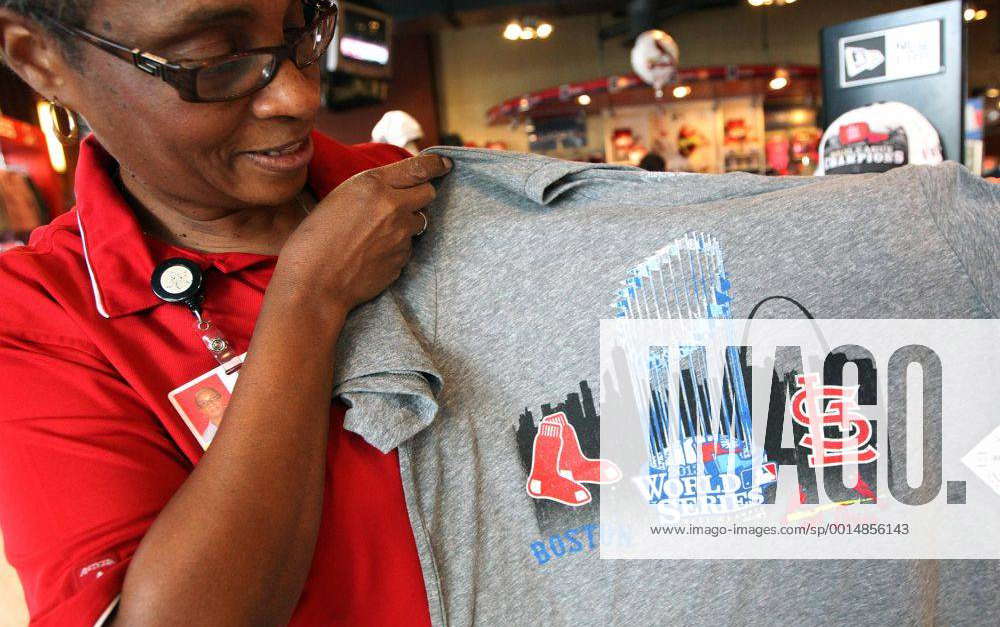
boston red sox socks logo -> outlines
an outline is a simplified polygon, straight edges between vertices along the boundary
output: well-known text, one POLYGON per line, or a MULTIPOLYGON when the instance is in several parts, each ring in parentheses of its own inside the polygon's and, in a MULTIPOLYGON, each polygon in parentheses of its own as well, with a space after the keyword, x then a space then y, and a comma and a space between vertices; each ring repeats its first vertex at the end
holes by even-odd
POLYGON ((544 417, 539 426, 533 445, 532 464, 526 488, 529 495, 537 499, 547 499, 575 507, 584 506, 592 500, 590 491, 582 483, 611 484, 621 479, 622 473, 615 463, 608 460, 588 458, 582 453, 576 431, 562 411, 544 417))

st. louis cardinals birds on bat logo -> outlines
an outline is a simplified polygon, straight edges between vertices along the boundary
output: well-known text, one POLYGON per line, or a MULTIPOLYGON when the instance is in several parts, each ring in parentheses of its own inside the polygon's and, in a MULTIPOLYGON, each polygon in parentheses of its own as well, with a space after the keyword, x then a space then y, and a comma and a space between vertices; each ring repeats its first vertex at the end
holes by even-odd
POLYGON ((631 54, 631 61, 633 69, 640 78, 648 84, 652 85, 660 95, 664 85, 672 82, 676 79, 679 51, 677 44, 671 36, 662 30, 655 29, 644 32, 637 38, 631 54))
POLYGON ((592 500, 590 492, 582 483, 609 484, 619 481, 622 477, 622 473, 616 464, 609 460, 588 458, 582 452, 576 430, 562 411, 544 417, 540 424, 533 443, 532 464, 526 488, 527 492, 532 498, 552 500, 573 507, 584 506, 592 500))

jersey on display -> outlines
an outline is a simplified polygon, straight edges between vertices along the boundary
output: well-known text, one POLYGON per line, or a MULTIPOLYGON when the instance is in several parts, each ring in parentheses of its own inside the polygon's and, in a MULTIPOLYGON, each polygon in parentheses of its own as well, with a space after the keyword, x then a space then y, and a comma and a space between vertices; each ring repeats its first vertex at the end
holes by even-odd
MULTIPOLYGON (((998 190, 953 164, 899 169, 884 174, 825 178, 766 178, 748 174, 714 175, 647 173, 627 168, 565 162, 536 156, 467 149, 434 149, 456 162, 429 211, 432 226, 416 245, 413 260, 392 291, 354 312, 341 343, 336 387, 350 407, 345 425, 385 451, 398 446, 407 499, 435 624, 752 624, 972 622, 1000 611, 1000 567, 996 562, 741 560, 699 561, 601 561, 600 544, 630 541, 597 519, 602 490, 631 489, 621 460, 600 458, 598 409, 605 382, 599 380, 599 320, 612 317, 611 303, 634 267, 659 249, 703 256, 703 268, 675 278, 679 294, 694 276, 710 275, 725 264, 725 293, 716 298, 731 318, 745 318, 755 305, 771 295, 795 300, 818 318, 992 318, 1000 310, 998 190)), ((802 317, 786 299, 765 303, 757 317, 802 317)), ((737 440, 718 440, 710 447, 713 459, 739 454, 737 440)))

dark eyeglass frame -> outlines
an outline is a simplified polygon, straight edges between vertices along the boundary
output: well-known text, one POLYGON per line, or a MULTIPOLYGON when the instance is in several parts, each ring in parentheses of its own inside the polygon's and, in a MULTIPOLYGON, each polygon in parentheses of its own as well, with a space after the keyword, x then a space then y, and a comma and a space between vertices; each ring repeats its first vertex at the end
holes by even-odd
MULTIPOLYGON (((85 29, 65 24, 53 17, 45 15, 46 20, 66 33, 75 36, 116 57, 129 62, 147 74, 160 78, 177 90, 184 101, 199 103, 232 101, 246 97, 267 86, 273 80, 284 61, 290 59, 300 69, 310 66, 322 57, 325 49, 311 62, 301 65, 296 60, 296 49, 306 36, 313 31, 318 23, 332 16, 336 19, 339 6, 332 0, 303 0, 303 4, 316 11, 312 22, 304 27, 285 29, 285 45, 255 48, 199 60, 169 60, 142 49, 130 47, 102 37, 85 29), (236 95, 217 98, 202 98, 197 93, 197 75, 204 69, 250 56, 269 54, 274 56, 274 72, 252 90, 236 95)), ((335 38, 336 25, 327 45, 335 38)))

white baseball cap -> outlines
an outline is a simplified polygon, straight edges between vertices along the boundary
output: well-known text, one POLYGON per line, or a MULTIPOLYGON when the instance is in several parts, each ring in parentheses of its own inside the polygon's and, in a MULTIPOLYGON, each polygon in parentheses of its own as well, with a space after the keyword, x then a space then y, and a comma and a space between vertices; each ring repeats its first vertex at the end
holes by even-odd
POLYGON ((375 126, 372 131, 372 141, 379 143, 385 143, 405 148, 423 138, 423 130, 420 124, 410 115, 403 111, 395 110, 387 112, 375 126))
POLYGON ((815 174, 849 174, 879 172, 909 164, 933 165, 943 162, 943 153, 939 135, 931 123, 916 108, 900 102, 881 102, 848 111, 836 119, 822 136, 819 149, 819 166, 815 174))

